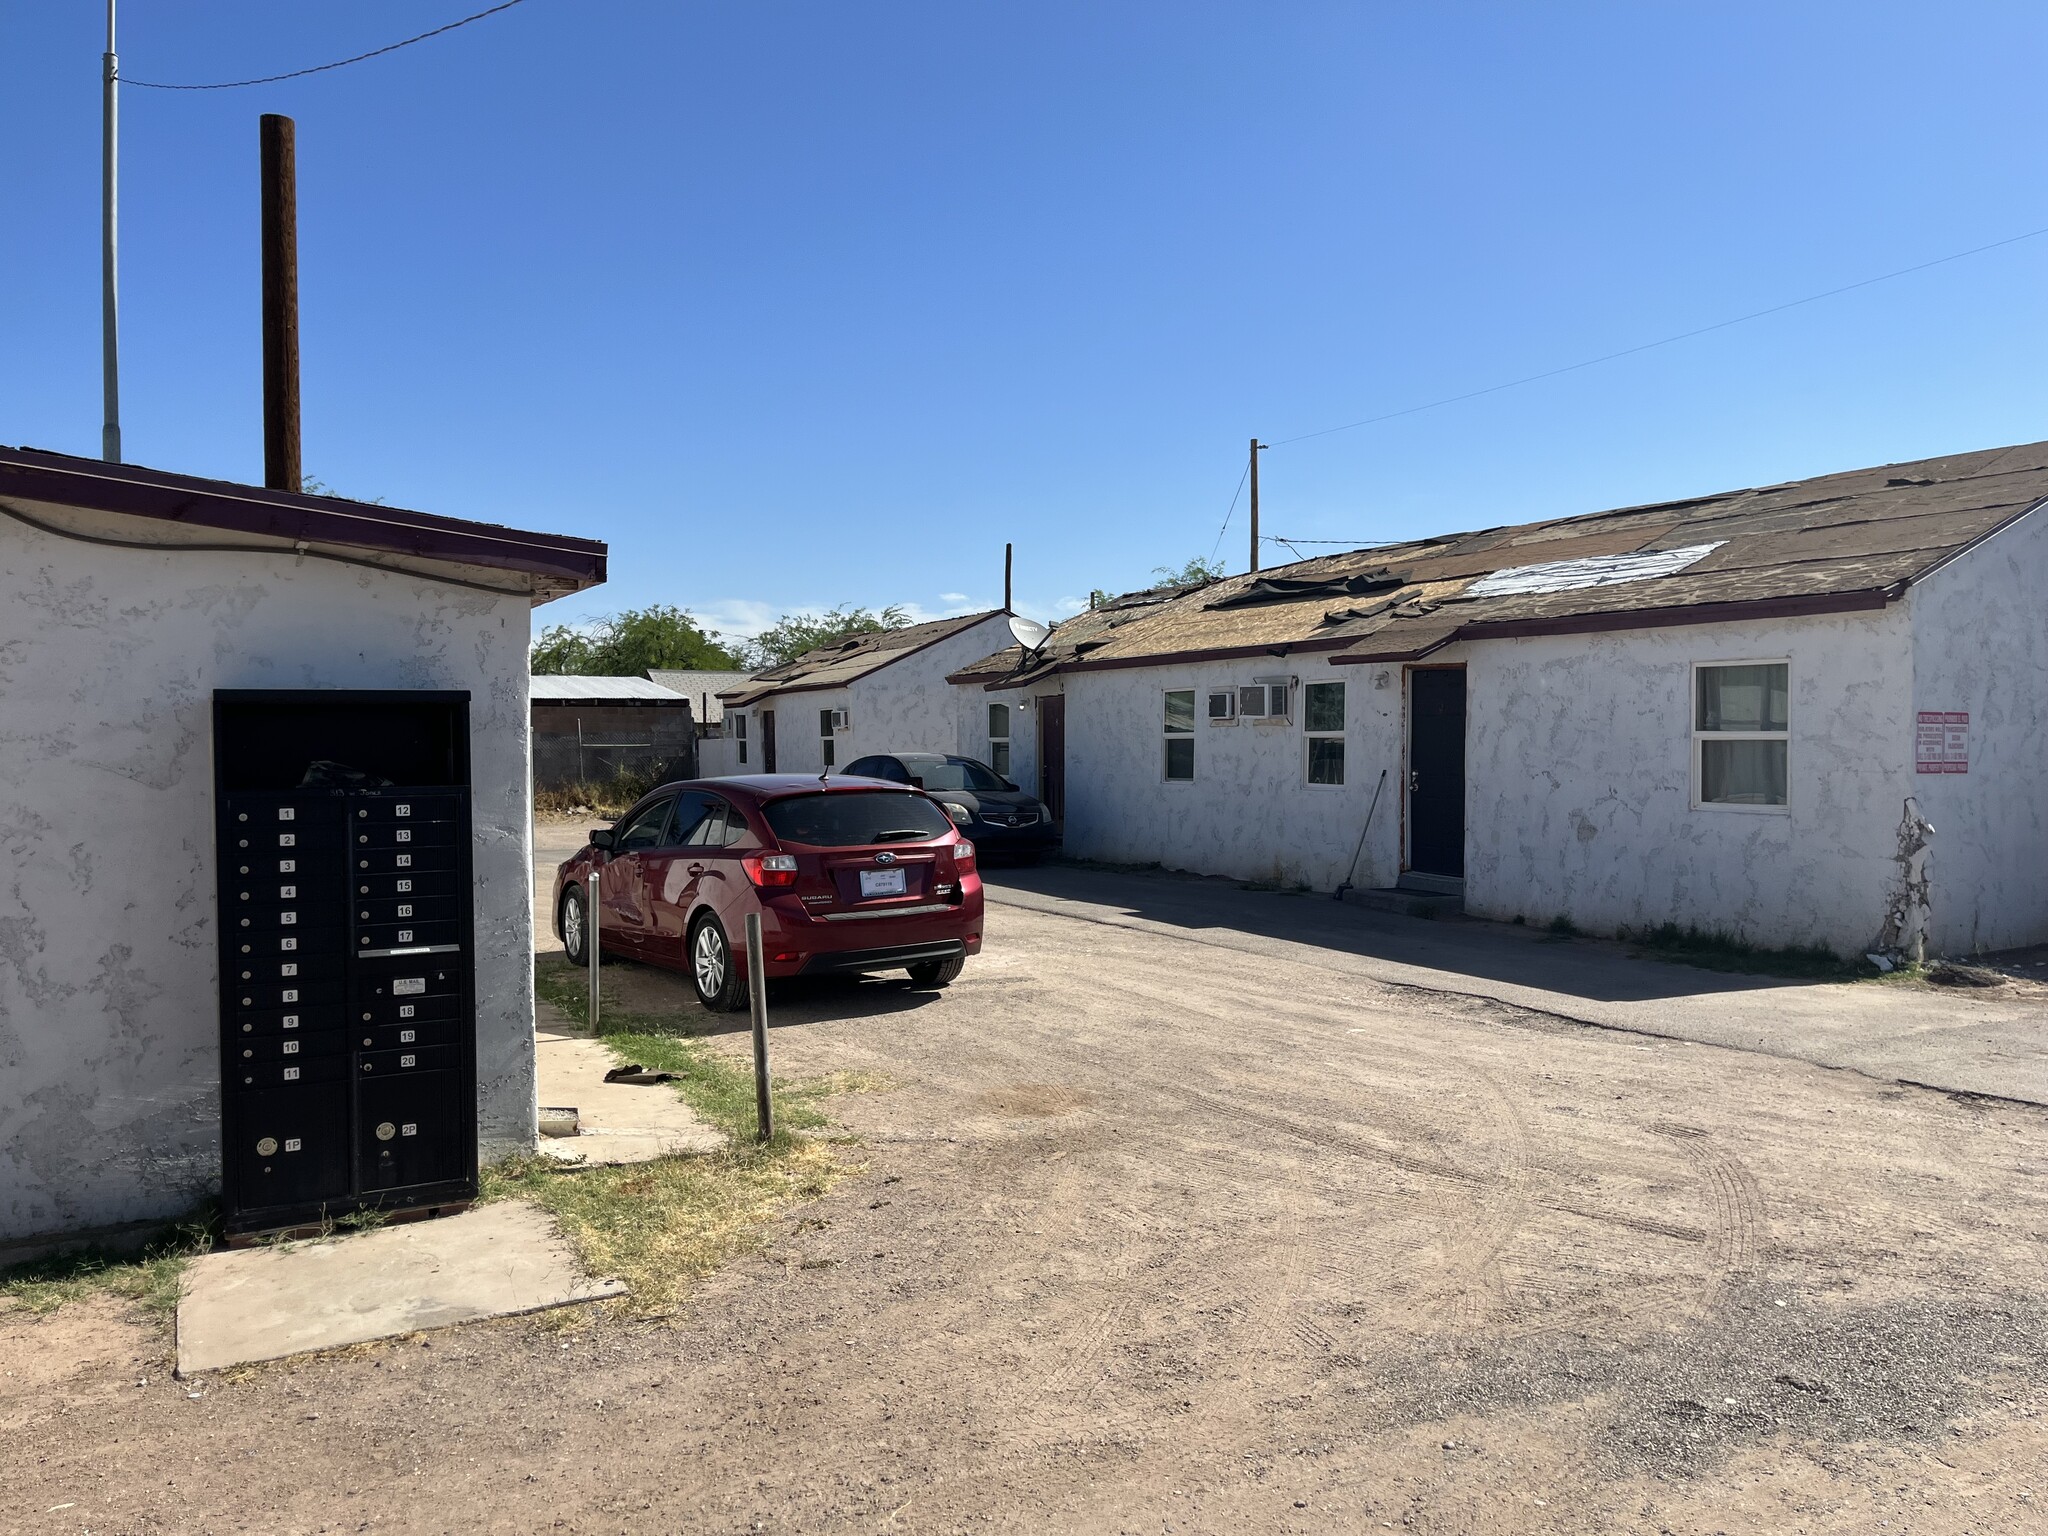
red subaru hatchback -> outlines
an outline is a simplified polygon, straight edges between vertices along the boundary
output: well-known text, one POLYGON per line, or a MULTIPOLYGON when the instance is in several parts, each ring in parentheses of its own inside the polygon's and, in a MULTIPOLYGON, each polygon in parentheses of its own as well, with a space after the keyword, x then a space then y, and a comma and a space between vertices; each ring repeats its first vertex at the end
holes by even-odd
POLYGON ((938 803, 914 789, 874 780, 764 775, 668 784, 648 794, 611 828, 594 831, 587 846, 559 866, 554 889, 554 928, 574 963, 589 962, 589 875, 596 869, 601 903, 596 926, 600 950, 688 971, 706 1008, 735 1011, 747 1006, 744 924, 748 912, 760 912, 768 977, 904 970, 921 986, 943 986, 955 979, 982 941, 983 896, 973 848, 938 803))

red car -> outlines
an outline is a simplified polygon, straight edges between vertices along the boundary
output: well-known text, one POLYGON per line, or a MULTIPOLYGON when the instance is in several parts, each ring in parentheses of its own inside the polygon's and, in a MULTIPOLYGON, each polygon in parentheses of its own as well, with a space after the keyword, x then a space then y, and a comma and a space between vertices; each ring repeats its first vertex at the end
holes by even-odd
POLYGON ((669 784, 655 790, 558 868, 554 891, 554 928, 573 963, 589 964, 588 877, 599 869, 599 949, 688 972, 705 1007, 722 1012, 746 1008, 745 916, 760 912, 768 977, 905 970, 918 986, 950 984, 980 947, 984 900, 973 848, 938 803, 917 790, 874 780, 765 775, 669 784))

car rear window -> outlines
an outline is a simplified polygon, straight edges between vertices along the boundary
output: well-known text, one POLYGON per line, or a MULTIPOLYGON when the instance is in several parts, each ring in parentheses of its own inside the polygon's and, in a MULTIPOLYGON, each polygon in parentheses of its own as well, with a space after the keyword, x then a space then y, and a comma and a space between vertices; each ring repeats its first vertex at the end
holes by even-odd
POLYGON ((779 840, 817 847, 844 847, 893 842, 921 841, 943 835, 953 824, 934 802, 912 793, 878 790, 807 794, 769 801, 762 813, 779 840))
POLYGON ((922 787, 927 790, 962 790, 988 792, 1002 791, 1006 786, 1001 779, 977 762, 959 757, 935 758, 907 758, 903 760, 910 772, 922 781, 922 787))

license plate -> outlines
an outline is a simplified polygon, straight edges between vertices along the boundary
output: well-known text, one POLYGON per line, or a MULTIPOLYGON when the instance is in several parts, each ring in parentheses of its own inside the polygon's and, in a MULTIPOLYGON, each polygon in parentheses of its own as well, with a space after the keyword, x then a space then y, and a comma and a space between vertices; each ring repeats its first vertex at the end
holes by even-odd
POLYGON ((863 870, 859 872, 861 894, 864 899, 887 896, 900 896, 906 893, 905 871, 901 869, 863 870))

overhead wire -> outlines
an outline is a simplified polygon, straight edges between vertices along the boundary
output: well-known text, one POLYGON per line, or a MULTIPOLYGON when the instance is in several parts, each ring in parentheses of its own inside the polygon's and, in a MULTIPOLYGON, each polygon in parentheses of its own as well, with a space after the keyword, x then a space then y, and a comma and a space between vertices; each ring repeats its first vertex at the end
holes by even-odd
POLYGON ((1274 446, 1282 446, 1380 423, 1538 382, 1684 341, 2018 243, 2048 235, 2048 226, 2036 229, 1686 331, 1516 379, 1333 427, 1278 440, 1274 446))
POLYGON ((138 80, 116 75, 120 84, 141 88, 180 91, 207 91, 231 89, 283 81, 334 70, 390 53, 468 25, 522 4, 526 0, 503 0, 499 4, 420 34, 340 60, 269 76, 215 83, 169 83, 138 80))
MULTIPOLYGON (((1569 374, 1688 340, 2048 235, 2048 225, 2035 229, 1657 339, 1543 371, 1325 429, 1276 440, 1272 446, 1279 447, 1387 422, 1569 374)), ((1343 540, 1287 540, 1274 538, 1269 541, 1292 549, 1295 544, 1346 545, 1353 548, 1372 547, 1343 540)), ((1235 495, 1210 557, 1220 549, 1236 504, 1235 495)))
POLYGON ((1248 458, 1245 468, 1241 473, 1240 480, 1235 491, 1211 553, 1210 559, 1212 563, 1218 554, 1234 513, 1237 502, 1241 496, 1249 475, 1250 464, 1248 458))

